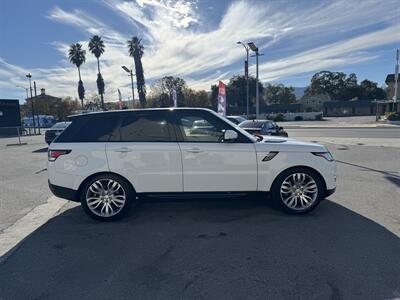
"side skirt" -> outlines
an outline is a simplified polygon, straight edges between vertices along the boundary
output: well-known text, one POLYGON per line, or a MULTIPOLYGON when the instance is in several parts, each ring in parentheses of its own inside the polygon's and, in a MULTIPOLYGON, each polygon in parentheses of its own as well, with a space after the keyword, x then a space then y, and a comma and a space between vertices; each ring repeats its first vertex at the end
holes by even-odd
POLYGON ((169 200, 167 201, 175 200, 179 201, 180 200, 187 200, 191 199, 196 200, 222 199, 227 198, 253 197, 258 197, 262 196, 264 197, 269 194, 266 192, 248 192, 244 191, 242 192, 184 192, 152 193, 143 193, 137 194, 138 198, 143 201, 162 200, 169 200))

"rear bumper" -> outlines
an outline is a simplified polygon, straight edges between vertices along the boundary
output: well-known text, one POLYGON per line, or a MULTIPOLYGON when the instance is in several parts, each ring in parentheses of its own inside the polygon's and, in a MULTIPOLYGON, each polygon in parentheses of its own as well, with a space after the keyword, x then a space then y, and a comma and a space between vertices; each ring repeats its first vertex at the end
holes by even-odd
POLYGON ((336 188, 332 188, 334 189, 327 189, 325 193, 325 197, 328 197, 333 194, 336 190, 336 188))
POLYGON ((61 198, 77 202, 79 202, 78 192, 75 190, 59 186, 54 185, 49 182, 51 181, 48 181, 48 184, 51 191, 55 196, 61 198))

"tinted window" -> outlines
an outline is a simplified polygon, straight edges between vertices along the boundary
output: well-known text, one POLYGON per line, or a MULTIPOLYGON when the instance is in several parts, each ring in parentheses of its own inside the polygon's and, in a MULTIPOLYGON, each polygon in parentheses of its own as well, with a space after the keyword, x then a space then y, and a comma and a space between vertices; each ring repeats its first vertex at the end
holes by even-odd
POLYGON ((248 120, 239 124, 239 127, 244 128, 251 128, 256 129, 260 128, 264 125, 264 121, 252 120, 248 120))
POLYGON ((268 129, 274 129, 275 126, 274 125, 272 122, 268 121, 267 123, 266 121, 265 128, 268 129))
POLYGON ((114 135, 111 140, 113 141, 136 142, 162 142, 171 141, 170 131, 170 126, 167 119, 167 113, 160 111, 149 111, 151 112, 142 113, 140 112, 136 113, 124 114, 123 119, 117 134, 114 135))
POLYGON ((55 124, 50 128, 53 129, 64 129, 70 125, 72 123, 70 122, 59 122, 55 124))
POLYGON ((105 113, 101 113, 92 115, 80 116, 72 118, 72 122, 62 133, 55 141, 60 143, 63 142, 104 142, 108 141, 118 122, 118 114, 105 113))
MULTIPOLYGON (((185 142, 208 142, 212 143, 219 142, 223 142, 223 138, 225 130, 235 130, 230 125, 213 115, 209 113, 201 111, 196 111, 184 110, 177 113, 177 125, 179 132, 181 136, 181 140, 185 142)), ((247 138, 243 137, 239 132, 239 137, 237 142, 250 142, 247 138)))

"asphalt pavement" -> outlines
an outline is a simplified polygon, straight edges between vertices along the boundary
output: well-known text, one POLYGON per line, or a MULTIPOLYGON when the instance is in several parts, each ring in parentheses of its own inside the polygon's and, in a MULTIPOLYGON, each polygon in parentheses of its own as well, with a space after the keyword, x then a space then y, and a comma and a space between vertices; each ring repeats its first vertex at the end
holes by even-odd
MULTIPOLYGON (((119 299, 124 298, 149 299, 396 299, 400 297, 400 148, 386 145, 374 146, 337 143, 327 143, 338 163, 338 190, 307 216, 288 216, 278 211, 262 198, 215 199, 172 201, 155 201, 143 204, 120 222, 110 223, 98 223, 88 218, 77 204, 69 203, 63 207, 62 212, 32 233, 0 263, 0 299, 119 299)), ((0 159, 2 171, 1 176, 14 184, 14 189, 1 190, 2 204, 15 209, 11 214, 22 215, 23 199, 35 199, 25 203, 31 207, 47 201, 27 188, 36 182, 46 198, 45 186, 46 172, 39 172, 46 160, 43 143, 32 143, 18 148, 0 148, 0 155, 11 161, 15 151, 21 161, 20 172, 25 158, 29 176, 25 175, 26 184, 18 186, 18 171, 12 172, 13 164, 0 159), (10 205, 15 196, 18 200, 16 206, 10 205)), ((301 132, 288 132, 292 137, 313 140, 328 138, 329 131, 312 131, 316 134, 308 138, 301 132)), ((377 143, 392 139, 388 137, 383 138, 362 138, 377 143)), ((345 137, 336 140, 346 141, 345 137)))
MULTIPOLYGON (((387 138, 396 139, 400 139, 400 125, 399 127, 379 128, 373 128, 375 127, 367 128, 296 128, 286 129, 290 137, 312 137, 316 138, 321 137, 330 137, 361 138, 378 139, 387 138)), ((285 129, 285 123, 280 123, 280 126, 283 126, 285 129)))

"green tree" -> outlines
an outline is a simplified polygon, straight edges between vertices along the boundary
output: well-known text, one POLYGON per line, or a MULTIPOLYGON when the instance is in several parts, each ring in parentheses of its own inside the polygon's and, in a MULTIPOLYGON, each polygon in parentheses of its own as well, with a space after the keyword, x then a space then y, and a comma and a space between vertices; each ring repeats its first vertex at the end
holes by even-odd
POLYGON ((21 116, 24 117, 30 114, 31 110, 31 101, 33 100, 36 109, 41 112, 41 114, 47 115, 51 115, 55 117, 57 121, 66 121, 68 116, 72 114, 76 111, 80 109, 80 106, 78 102, 73 100, 69 97, 61 98, 57 98, 53 100, 37 98, 34 97, 33 99, 27 99, 25 104, 21 105, 21 116))
POLYGON ((191 107, 211 107, 210 98, 208 94, 205 90, 201 90, 197 91, 189 88, 185 88, 183 91, 184 106, 191 107))
POLYGON ((144 52, 144 48, 142 44, 141 43, 141 39, 138 39, 138 37, 132 37, 132 39, 128 41, 128 46, 129 54, 134 60, 135 66, 135 70, 137 82, 137 88, 139 96, 139 100, 141 104, 142 108, 146 106, 146 90, 144 74, 141 58, 142 58, 144 52))
POLYGON ((169 107, 173 105, 172 90, 175 89, 177 94, 177 98, 178 106, 185 106, 184 100, 183 91, 187 86, 185 80, 181 78, 172 76, 166 76, 153 82, 151 86, 152 96, 159 99, 159 107, 169 107))
MULTIPOLYGON (((236 75, 231 78, 226 86, 226 91, 227 103, 228 107, 239 107, 239 113, 245 113, 246 111, 247 100, 246 99, 246 78, 242 75, 236 75)), ((249 75, 249 107, 255 106, 256 98, 256 78, 249 75)), ((211 85, 211 95, 210 99, 212 107, 216 108, 217 104, 218 90, 218 85, 211 85)), ((260 101, 260 107, 263 102, 262 96, 264 92, 264 87, 260 81, 258 83, 259 87, 260 101)))
POLYGON ((312 96, 324 94, 328 94, 333 100, 349 100, 342 98, 346 87, 346 74, 341 72, 322 71, 313 75, 310 86, 306 87, 305 94, 307 96, 312 96))
POLYGON ((105 49, 105 46, 103 40, 97 35, 95 35, 89 40, 89 44, 88 44, 90 52, 96 57, 98 69, 97 80, 96 79, 98 91, 101 99, 101 106, 104 111, 104 99, 103 95, 105 90, 105 84, 102 75, 100 71, 100 65, 99 60, 100 56, 104 53, 105 49))
POLYGON ((81 104, 82 110, 84 106, 83 101, 85 97, 85 91, 82 80, 81 79, 80 66, 84 63, 86 59, 85 54, 86 56, 86 51, 82 49, 82 45, 78 43, 74 43, 76 44, 71 44, 68 52, 68 56, 72 64, 75 64, 78 69, 79 78, 78 85, 78 91, 79 99, 81 100, 81 104))
POLYGON ((296 97, 294 93, 294 88, 292 87, 288 87, 282 84, 275 84, 266 83, 265 86, 264 95, 265 103, 268 104, 288 104, 296 102, 296 97))
POLYGON ((347 76, 345 73, 339 72, 322 71, 317 73, 312 77, 310 86, 307 87, 305 91, 305 96, 316 96, 324 94, 328 95, 333 100, 343 100, 345 101, 353 99, 363 99, 367 100, 374 99, 385 99, 386 95, 383 89, 378 87, 376 83, 366 79, 359 84, 358 83, 356 74, 352 73, 347 76))
POLYGON ((385 90, 379 87, 378 86, 376 82, 371 81, 367 79, 364 79, 360 84, 361 89, 362 93, 362 99, 374 100, 375 99, 379 100, 386 99, 386 94, 385 90))

